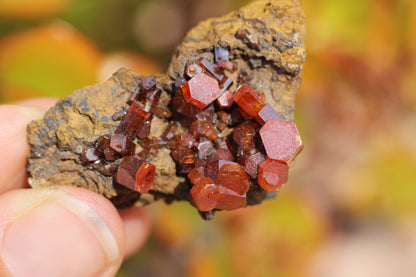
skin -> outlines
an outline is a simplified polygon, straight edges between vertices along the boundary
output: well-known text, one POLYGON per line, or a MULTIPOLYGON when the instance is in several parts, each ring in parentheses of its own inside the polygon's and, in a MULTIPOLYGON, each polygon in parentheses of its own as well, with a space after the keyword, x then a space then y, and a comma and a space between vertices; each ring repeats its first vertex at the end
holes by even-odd
POLYGON ((113 276, 117 271, 124 258, 136 252, 144 243, 150 231, 150 219, 146 209, 134 207, 124 210, 117 210, 109 200, 100 195, 84 189, 71 187, 64 187, 33 189, 28 188, 25 166, 29 147, 26 140, 26 126, 29 121, 43 117, 44 111, 56 103, 56 99, 32 99, 9 105, 0 105, 0 152, 2 153, 0 161, 0 276, 113 276))

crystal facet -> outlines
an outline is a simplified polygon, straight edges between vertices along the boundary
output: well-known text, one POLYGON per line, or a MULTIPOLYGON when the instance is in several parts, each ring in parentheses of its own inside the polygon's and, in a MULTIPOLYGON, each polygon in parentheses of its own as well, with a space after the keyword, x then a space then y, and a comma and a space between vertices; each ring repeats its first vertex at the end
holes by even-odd
POLYGON ((258 169, 259 165, 263 163, 266 159, 265 155, 264 155, 260 152, 256 152, 256 153, 248 155, 248 156, 245 162, 245 166, 244 169, 248 175, 249 174, 252 178, 257 178, 258 174, 258 169))
POLYGON ((255 90, 249 86, 245 84, 242 84, 233 95, 233 97, 236 103, 248 114, 253 118, 257 116, 258 112, 263 108, 264 104, 263 102, 255 90))
POLYGON ((193 104, 202 109, 211 103, 220 96, 220 90, 218 82, 216 80, 204 73, 199 73, 186 83, 182 88, 183 93, 186 101, 193 104))
POLYGON ((195 76, 203 71, 201 66, 200 66, 196 63, 189 63, 191 64, 187 64, 185 72, 188 77, 191 78, 195 77, 195 76))
POLYGON ((118 167, 116 178, 117 183, 118 183, 125 186, 130 189, 135 190, 136 188, 136 174, 143 162, 143 161, 136 156, 125 156, 118 167))
POLYGON ((135 149, 135 144, 126 136, 122 134, 116 134, 111 137, 111 138, 109 147, 114 151, 121 155, 131 155, 134 153, 135 149))
POLYGON ((216 181, 217 184, 225 187, 237 193, 238 194, 242 194, 246 193, 249 189, 250 185, 250 180, 248 176, 239 164, 235 163, 227 163, 222 165, 219 169, 216 181))
POLYGON ((234 102, 234 99, 231 92, 228 90, 225 91, 225 92, 221 94, 219 98, 217 100, 218 105, 222 108, 230 108, 234 102))
POLYGON ((154 181, 156 167, 153 165, 149 163, 143 161, 138 170, 136 174, 136 180, 135 189, 137 192, 144 193, 148 192, 152 186, 154 181))
POLYGON ((214 209, 217 201, 214 197, 217 194, 218 188, 215 184, 209 177, 203 177, 191 188, 190 192, 195 204, 199 211, 209 211, 214 209))
POLYGON ((275 119, 269 119, 265 124, 260 130, 260 135, 265 149, 268 157, 272 159, 287 163, 291 161, 303 147, 302 141, 296 126, 293 122, 275 119))
POLYGON ((141 81, 141 88, 144 92, 148 92, 154 90, 156 87, 156 80, 154 76, 147 76, 149 77, 144 77, 141 81))
POLYGON ((275 119, 282 120, 282 117, 268 104, 266 104, 258 113, 256 117, 255 117, 258 122, 262 125, 270 119, 275 119))
POLYGON ((246 206, 246 193, 242 194, 239 194, 234 191, 223 186, 219 186, 214 196, 215 201, 215 203, 216 201, 215 208, 223 210, 232 210, 244 207, 246 206))
POLYGON ((95 153, 96 149, 94 148, 88 148, 84 150, 80 158, 82 163, 88 163, 93 162, 99 160, 99 155, 98 157, 95 153))
POLYGON ((276 191, 282 187, 286 183, 288 179, 288 165, 271 159, 268 159, 259 166, 258 184, 264 189, 268 191, 276 191))

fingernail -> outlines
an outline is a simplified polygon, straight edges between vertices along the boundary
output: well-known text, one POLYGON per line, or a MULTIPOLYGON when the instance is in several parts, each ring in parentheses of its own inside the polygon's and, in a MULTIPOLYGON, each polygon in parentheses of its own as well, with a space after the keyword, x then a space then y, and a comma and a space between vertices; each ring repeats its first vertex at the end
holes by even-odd
POLYGON ((120 254, 115 238, 105 222, 96 211, 83 202, 60 190, 53 190, 37 206, 20 216, 8 226, 5 232, 0 253, 4 263, 13 276, 61 276, 64 272, 66 276, 108 276, 115 273, 118 267, 120 254))

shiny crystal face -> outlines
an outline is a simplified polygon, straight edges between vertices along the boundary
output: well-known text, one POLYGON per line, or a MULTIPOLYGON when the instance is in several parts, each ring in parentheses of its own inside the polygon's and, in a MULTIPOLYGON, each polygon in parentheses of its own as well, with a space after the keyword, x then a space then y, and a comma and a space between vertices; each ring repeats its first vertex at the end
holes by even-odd
POLYGON ((269 119, 265 124, 260 131, 260 135, 267 154, 270 159, 277 160, 281 162, 286 163, 290 162, 302 148, 302 141, 299 133, 296 126, 293 122, 275 119, 269 119))
MULTIPOLYGON (((155 178, 160 174, 151 161, 157 159, 159 151, 164 148, 170 150, 171 156, 176 163, 177 174, 186 177, 187 184, 182 195, 201 212, 210 212, 218 210, 229 210, 246 207, 250 196, 263 191, 277 191, 288 181, 288 164, 302 148, 302 143, 295 123, 283 120, 274 109, 263 101, 261 95, 249 84, 250 76, 245 72, 239 72, 238 79, 233 80, 226 75, 239 69, 236 64, 229 60, 228 49, 218 46, 213 49, 215 64, 203 58, 188 63, 182 75, 172 83, 171 100, 167 127, 159 133, 160 137, 150 136, 152 119, 158 112, 158 104, 161 94, 156 78, 152 76, 141 79, 136 90, 127 101, 129 108, 114 115, 113 120, 121 120, 114 134, 108 134, 98 137, 93 146, 84 150, 79 160, 86 166, 94 165, 102 174, 113 177, 115 182, 139 193, 151 192, 155 178)), ((240 36, 256 45, 256 40, 245 30, 240 30, 240 36)))
POLYGON ((268 159, 259 166, 259 173, 258 184, 264 189, 268 191, 276 191, 282 187, 287 181, 288 177, 288 165, 284 164, 272 159, 268 159))
POLYGON ((220 95, 220 90, 218 82, 213 78, 204 73, 201 72, 188 81, 182 88, 183 93, 186 101, 202 109, 217 99, 220 95))

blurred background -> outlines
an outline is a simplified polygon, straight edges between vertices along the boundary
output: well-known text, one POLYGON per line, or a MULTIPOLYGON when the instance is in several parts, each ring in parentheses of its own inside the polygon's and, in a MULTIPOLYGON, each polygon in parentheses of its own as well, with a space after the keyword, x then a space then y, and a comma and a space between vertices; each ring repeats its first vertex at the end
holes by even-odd
MULTIPOLYGON (((122 265, 117 277, 138 276, 317 276, 416 276, 416 2, 411 0, 303 0, 307 19, 307 61, 304 68, 302 86, 297 95, 296 121, 303 137, 305 148, 291 168, 289 183, 281 190, 277 199, 266 201, 262 205, 225 213, 217 213, 215 221, 203 222, 188 203, 155 204, 150 207, 154 223, 153 233, 144 248, 122 265)), ((189 29, 202 19, 223 14, 250 1, 244 0, 37 0, 0 0, 0 102, 5 103, 32 97, 62 97, 81 87, 105 80, 119 67, 125 66, 145 75, 163 72, 175 47, 189 29)))

